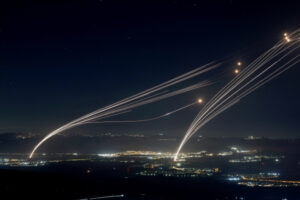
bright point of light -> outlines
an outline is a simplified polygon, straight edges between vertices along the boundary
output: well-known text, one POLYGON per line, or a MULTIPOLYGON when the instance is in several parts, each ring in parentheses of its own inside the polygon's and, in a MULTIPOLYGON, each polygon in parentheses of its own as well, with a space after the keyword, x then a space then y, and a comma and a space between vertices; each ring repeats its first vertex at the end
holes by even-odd
POLYGON ((242 62, 237 62, 237 66, 241 66, 242 64, 242 62))
POLYGON ((236 74, 238 74, 240 72, 239 69, 235 69, 234 72, 236 74))
POLYGON ((203 103, 203 99, 199 98, 198 101, 198 103, 201 103, 199 104, 203 103))
POLYGON ((177 155, 175 155, 173 161, 176 162, 177 160, 177 155))
POLYGON ((239 149, 236 147, 231 147, 231 149, 236 151, 237 150, 239 149))
POLYGON ((111 154, 109 153, 103 153, 105 154, 98 154, 99 157, 114 157, 117 155, 112 153, 111 154))
POLYGON ((287 33, 284 33, 284 39, 287 41, 285 42, 290 42, 291 41, 287 33))
POLYGON ((226 180, 233 181, 239 181, 241 179, 238 177, 230 177, 226 180))
POLYGON ((176 163, 176 166, 180 167, 181 165, 181 163, 176 163))

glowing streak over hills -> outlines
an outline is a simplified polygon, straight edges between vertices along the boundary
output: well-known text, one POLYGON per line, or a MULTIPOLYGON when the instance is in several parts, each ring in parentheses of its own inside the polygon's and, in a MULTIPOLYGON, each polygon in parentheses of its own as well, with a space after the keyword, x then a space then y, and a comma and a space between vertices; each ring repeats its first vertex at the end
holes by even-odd
POLYGON ((211 84, 211 82, 205 81, 200 82, 194 85, 181 89, 176 90, 171 92, 167 92, 163 91, 165 89, 192 78, 219 67, 221 63, 212 62, 197 68, 177 77, 156 86, 124 99, 112 104, 87 114, 68 123, 64 125, 53 131, 44 137, 33 149, 28 158, 32 158, 36 150, 46 141, 50 138, 62 132, 72 128, 86 124, 88 124, 93 121, 102 119, 121 114, 125 112, 130 112, 130 108, 131 109, 147 104, 155 102, 163 99, 168 98, 203 87, 207 86, 211 84))
POLYGON ((298 48, 299 50, 300 32, 300 28, 288 36, 284 33, 284 40, 279 41, 277 44, 260 56, 239 73, 236 77, 223 87, 203 108, 198 114, 190 125, 179 146, 175 154, 174 161, 176 161, 181 150, 188 140, 203 126, 215 117, 236 103, 241 99, 266 83, 300 62, 298 48))
POLYGON ((107 121, 101 121, 89 122, 92 123, 129 123, 142 122, 146 122, 155 120, 163 118, 171 115, 178 112, 186 109, 194 105, 198 104, 198 102, 193 102, 195 103, 188 104, 186 105, 169 112, 166 113, 162 115, 159 115, 159 116, 146 119, 138 120, 123 120, 107 121))

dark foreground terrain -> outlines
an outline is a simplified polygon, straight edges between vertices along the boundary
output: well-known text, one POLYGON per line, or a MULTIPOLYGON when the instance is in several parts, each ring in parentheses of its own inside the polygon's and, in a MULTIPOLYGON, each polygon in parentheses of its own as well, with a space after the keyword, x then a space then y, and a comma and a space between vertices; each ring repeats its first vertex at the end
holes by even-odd
POLYGON ((267 199, 289 200, 300 199, 300 189, 295 187, 287 188, 265 188, 247 187, 230 184, 213 178, 179 178, 157 177, 149 177, 127 176, 131 170, 125 166, 112 166, 95 163, 75 162, 67 162, 65 163, 53 164, 39 168, 22 168, 0 169, 0 175, 1 179, 0 184, 0 199, 102 199, 98 197, 113 195, 124 195, 124 197, 114 198, 109 199, 206 199, 237 199, 244 200, 253 199, 262 200, 267 199))

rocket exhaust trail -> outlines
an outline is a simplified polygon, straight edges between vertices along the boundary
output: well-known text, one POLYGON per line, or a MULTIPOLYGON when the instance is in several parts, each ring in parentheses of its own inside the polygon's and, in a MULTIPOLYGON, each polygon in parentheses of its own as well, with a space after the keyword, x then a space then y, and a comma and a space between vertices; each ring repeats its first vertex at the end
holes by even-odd
POLYGON ((241 99, 266 83, 300 62, 299 53, 295 51, 299 50, 300 34, 300 29, 297 30, 289 35, 289 40, 284 41, 280 41, 271 48, 256 59, 232 80, 219 91, 202 109, 195 118, 189 127, 177 150, 175 154, 174 161, 176 161, 181 150, 184 145, 199 129, 216 116, 224 111, 236 103, 241 99))
POLYGON ((146 122, 155 120, 163 118, 171 115, 178 112, 186 109, 198 103, 196 102, 189 104, 176 109, 159 116, 146 119, 138 120, 123 120, 107 121, 100 121, 88 122, 91 123, 102 123, 100 124, 105 123, 129 123, 142 122, 146 122))
POLYGON ((94 111, 76 119, 62 126, 51 132, 42 139, 33 149, 29 156, 30 159, 39 147, 50 138, 60 133, 69 129, 83 125, 93 121, 121 114, 130 110, 137 107, 167 98, 171 97, 203 87, 208 86, 210 83, 208 81, 204 81, 186 88, 181 89, 166 93, 160 94, 163 90, 172 86, 180 83, 184 81, 195 77, 212 70, 218 67, 220 67, 221 63, 212 62, 197 68, 193 70, 163 83, 146 90, 134 95, 107 106, 94 111))

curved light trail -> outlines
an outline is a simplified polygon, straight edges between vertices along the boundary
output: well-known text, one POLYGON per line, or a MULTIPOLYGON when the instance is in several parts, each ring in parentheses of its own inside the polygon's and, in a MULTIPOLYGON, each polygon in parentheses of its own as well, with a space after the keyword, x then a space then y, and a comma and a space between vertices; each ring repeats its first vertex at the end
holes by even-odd
POLYGON ((130 112, 131 109, 147 104, 162 100, 163 99, 168 98, 191 91, 200 88, 213 84, 207 81, 203 81, 185 88, 176 90, 171 92, 167 92, 163 91, 165 89, 175 85, 184 81, 195 77, 219 67, 222 63, 211 62, 172 79, 156 86, 124 99, 112 104, 94 111, 72 121, 58 128, 47 135, 35 146, 29 156, 29 158, 32 158, 37 149, 46 141, 50 138, 66 130, 86 124, 88 124, 93 121, 98 120, 104 119, 109 117, 121 114, 125 112, 130 112))
POLYGON ((177 150, 174 157, 174 161, 176 161, 181 150, 187 142, 198 130, 215 117, 236 103, 241 99, 266 83, 300 62, 300 55, 298 51, 300 46, 299 44, 300 38, 300 28, 289 35, 285 32, 284 39, 280 41, 267 51, 260 56, 240 72, 236 73, 238 75, 222 88, 203 108, 198 114, 190 125, 177 150))
POLYGON ((119 195, 116 195, 102 196, 97 197, 85 198, 79 200, 93 200, 104 199, 108 199, 115 198, 113 199, 118 198, 122 198, 126 196, 123 194, 119 195))
POLYGON ((145 122, 152 121, 166 117, 178 112, 186 109, 191 107, 192 106, 197 104, 202 103, 202 101, 200 102, 199 101, 189 104, 186 105, 171 111, 166 113, 165 114, 150 118, 146 119, 138 120, 122 120, 106 121, 99 121, 89 122, 92 123, 102 123, 100 124, 105 123, 128 123, 145 122))
MULTIPOLYGON (((295 53, 299 47, 300 29, 290 34, 285 33, 284 38, 271 48, 256 59, 243 70, 237 69, 234 72, 237 76, 223 87, 203 108, 197 115, 189 127, 175 154, 174 160, 176 160, 180 151, 184 145, 198 130, 212 119, 236 103, 241 99, 269 81, 276 77, 288 69, 300 62, 299 54, 295 53)), ((35 146, 29 156, 30 159, 39 147, 50 138, 62 132, 81 125, 95 123, 144 122, 162 118, 189 107, 197 103, 190 104, 160 116, 152 118, 141 120, 107 121, 99 121, 110 117, 126 113, 137 107, 152 103, 158 101, 211 85, 213 82, 203 81, 198 83, 184 88, 171 91, 165 89, 178 84, 184 81, 195 77, 219 67, 222 63, 211 62, 170 80, 117 102, 89 113, 66 124, 49 133, 35 146)), ((236 66, 241 66, 242 62, 238 62, 236 66)), ((197 101, 201 103, 202 99, 197 101)))

